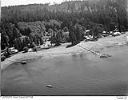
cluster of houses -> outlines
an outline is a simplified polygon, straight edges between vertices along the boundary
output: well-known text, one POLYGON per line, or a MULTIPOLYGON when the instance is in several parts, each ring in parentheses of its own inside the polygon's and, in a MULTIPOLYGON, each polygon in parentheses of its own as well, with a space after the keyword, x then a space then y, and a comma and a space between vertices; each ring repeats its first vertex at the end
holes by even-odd
MULTIPOLYGON (((46 35, 42 37, 43 43, 43 45, 36 46, 33 42, 33 47, 31 48, 24 48, 22 52, 25 53, 26 52, 30 52, 37 51, 37 49, 38 47, 38 51, 40 49, 48 49, 52 47, 52 45, 50 41, 51 37, 52 34, 49 34, 48 31, 46 35)), ((15 47, 7 48, 9 47, 5 48, 4 50, 1 50, 1 61, 3 61, 7 58, 14 54, 15 54, 19 52, 15 47)), ((117 36, 122 34, 124 33, 120 33, 116 28, 114 31, 109 31, 111 32, 104 31, 101 33, 101 37, 112 36, 117 36)), ((87 41, 92 41, 94 38, 92 34, 90 34, 91 32, 91 30, 85 30, 84 35, 84 40, 87 41)), ((63 36, 68 37, 69 37, 69 31, 65 32, 63 32, 63 36)))

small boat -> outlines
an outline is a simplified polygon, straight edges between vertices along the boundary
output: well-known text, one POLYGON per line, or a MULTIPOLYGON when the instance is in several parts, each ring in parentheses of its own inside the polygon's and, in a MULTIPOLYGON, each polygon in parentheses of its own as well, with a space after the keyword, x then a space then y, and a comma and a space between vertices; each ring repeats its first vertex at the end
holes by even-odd
POLYGON ((52 88, 54 87, 52 85, 48 85, 45 87, 52 88))
POLYGON ((21 61, 21 64, 27 64, 27 61, 21 61))

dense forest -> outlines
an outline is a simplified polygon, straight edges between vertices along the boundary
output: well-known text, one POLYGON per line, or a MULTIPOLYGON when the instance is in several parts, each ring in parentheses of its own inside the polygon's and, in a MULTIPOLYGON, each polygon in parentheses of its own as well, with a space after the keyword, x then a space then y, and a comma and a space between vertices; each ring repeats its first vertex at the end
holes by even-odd
MULTIPOLYGON (((40 39, 40 37, 44 36, 46 32, 48 32, 51 30, 56 31, 59 35, 62 32, 58 31, 58 33, 57 30, 65 29, 72 33, 72 31, 79 32, 75 34, 77 39, 78 38, 82 36, 79 33, 81 30, 90 29, 94 29, 94 31, 97 31, 101 26, 104 31, 110 31, 114 30, 116 26, 120 32, 128 30, 128 19, 127 12, 128 14, 127 5, 127 0, 85 0, 83 1, 66 1, 59 4, 49 5, 51 4, 34 4, 26 5, 14 6, 2 7, 1 10, 2 19, 1 20, 0 31, 2 39, 2 49, 3 49, 7 46, 13 46, 14 42, 13 41, 17 38, 23 35, 31 37, 34 37, 32 40, 36 37, 40 39), (95 26, 100 26, 96 30, 95 26), (75 31, 73 28, 75 24, 75 31), (82 27, 82 29, 79 28, 82 27)), ((73 38, 71 41, 74 39, 74 35, 70 33, 70 37, 73 38)), ((35 41, 37 40, 36 38, 35 41)), ((81 40, 83 39, 78 39, 81 40)))

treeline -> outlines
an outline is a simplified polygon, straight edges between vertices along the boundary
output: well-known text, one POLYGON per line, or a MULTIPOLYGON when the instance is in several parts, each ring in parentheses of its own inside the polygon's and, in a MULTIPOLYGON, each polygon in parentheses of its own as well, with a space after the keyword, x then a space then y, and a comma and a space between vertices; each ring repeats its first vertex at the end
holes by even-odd
MULTIPOLYGON (((19 38, 20 39, 23 39, 24 37, 22 38, 22 36, 26 36, 30 38, 28 39, 30 39, 32 43, 33 41, 36 45, 43 44, 43 37, 46 36, 51 36, 51 32, 52 34, 54 31, 54 35, 57 34, 61 26, 61 22, 55 20, 51 20, 47 22, 46 21, 42 21, 30 22, 19 22, 14 24, 12 23, 7 23, 2 25, 1 27, 1 31, 2 35, 1 34, 2 39, 1 40, 2 44, 1 45, 2 49, 3 49, 8 46, 9 47, 11 47, 15 45, 15 40, 19 38)), ((21 45, 19 44, 17 43, 17 45, 21 45)))
MULTIPOLYGON (((72 35, 71 37, 74 39, 73 36, 72 31, 77 28, 72 29, 73 26, 74 28, 74 25, 83 27, 86 29, 93 29, 98 32, 97 28, 94 27, 97 25, 103 26, 102 28, 107 31, 111 31, 115 29, 115 25, 117 27, 119 31, 124 31, 128 29, 127 2, 127 0, 86 0, 84 1, 69 1, 63 2, 60 4, 48 5, 50 4, 36 4, 26 5, 16 6, 2 7, 1 11, 2 15, 0 31, 2 34, 3 40, 2 38, 3 43, 8 43, 7 40, 9 41, 9 45, 11 46, 13 45, 12 41, 16 38, 22 35, 27 35, 27 37, 30 33, 35 35, 40 34, 40 33, 44 35, 45 31, 49 31, 47 30, 51 29, 55 31, 67 27, 72 35), (80 25, 76 25, 76 23, 78 24, 80 25)), ((79 36, 77 37, 78 33, 76 33, 76 37, 78 38, 79 36)))
POLYGON ((86 1, 70 1, 64 2, 60 4, 51 5, 47 4, 38 4, 17 6, 3 7, 2 8, 2 22, 10 22, 14 23, 21 22, 26 22, 43 21, 47 21, 51 19, 53 19, 58 20, 63 22, 62 27, 65 26, 66 26, 72 21, 73 23, 80 22, 83 26, 90 24, 90 22, 102 24, 105 26, 106 30, 112 30, 114 25, 117 25, 120 29, 121 30, 127 28, 128 21, 127 20, 127 0, 90 0, 86 1))

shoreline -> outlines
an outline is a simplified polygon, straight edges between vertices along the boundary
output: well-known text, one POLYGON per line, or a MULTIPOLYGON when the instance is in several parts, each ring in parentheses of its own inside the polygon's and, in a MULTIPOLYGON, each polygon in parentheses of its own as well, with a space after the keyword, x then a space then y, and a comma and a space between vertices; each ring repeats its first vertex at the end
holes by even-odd
POLYGON ((23 60, 34 59, 41 57, 44 57, 44 59, 47 59, 59 56, 63 56, 76 54, 84 52, 85 53, 90 53, 89 51, 85 50, 84 50, 77 45, 79 45, 85 48, 86 48, 96 51, 101 51, 103 49, 107 48, 111 47, 109 48, 115 48, 113 47, 118 46, 125 45, 126 43, 126 36, 128 36, 128 32, 126 32, 126 33, 119 36, 113 37, 109 37, 111 36, 107 37, 101 38, 97 41, 91 41, 85 42, 83 41, 76 45, 72 47, 68 48, 65 47, 69 44, 71 43, 64 43, 61 45, 57 47, 48 49, 47 50, 43 50, 36 52, 35 52, 19 53, 6 59, 5 61, 1 62, 1 70, 4 70, 5 69, 10 65, 16 62, 19 62, 23 60))

